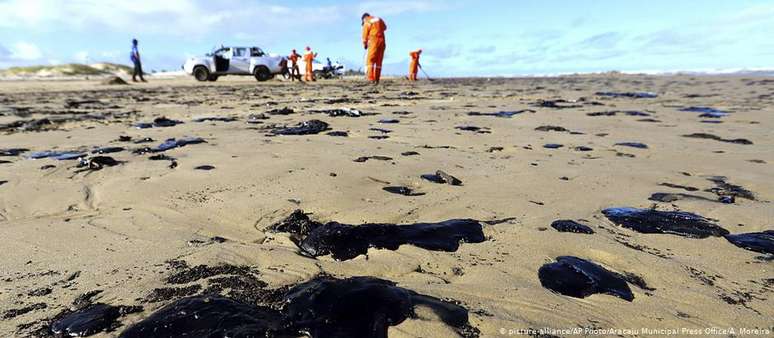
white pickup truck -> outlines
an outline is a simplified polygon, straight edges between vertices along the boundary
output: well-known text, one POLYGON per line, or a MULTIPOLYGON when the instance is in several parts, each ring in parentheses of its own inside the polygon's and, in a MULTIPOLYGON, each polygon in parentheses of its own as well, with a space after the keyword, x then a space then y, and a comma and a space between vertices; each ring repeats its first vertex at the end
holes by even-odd
POLYGON ((287 70, 287 61, 285 57, 275 55, 267 54, 258 47, 222 47, 202 57, 193 57, 187 60, 182 67, 187 74, 192 75, 199 81, 216 81, 219 76, 230 75, 252 75, 259 81, 266 81, 278 74, 284 74, 287 70))

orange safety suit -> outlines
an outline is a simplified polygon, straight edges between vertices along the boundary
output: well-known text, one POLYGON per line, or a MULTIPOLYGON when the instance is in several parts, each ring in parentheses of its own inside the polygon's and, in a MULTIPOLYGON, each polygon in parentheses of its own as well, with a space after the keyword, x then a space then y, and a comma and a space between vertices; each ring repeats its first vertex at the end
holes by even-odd
POLYGON ((383 20, 377 17, 371 16, 366 16, 364 19, 362 31, 362 39, 363 43, 368 49, 366 64, 367 68, 367 77, 369 81, 379 82, 381 74, 381 71, 386 44, 384 32, 386 31, 387 27, 383 20))
POLYGON ((311 50, 306 50, 305 54, 304 54, 303 58, 305 62, 305 81, 317 81, 314 77, 313 70, 313 61, 315 58, 317 54, 312 52, 311 50))
POLYGON ((417 80, 417 76, 419 64, 419 60, 421 52, 421 50, 417 50, 409 53, 411 59, 409 67, 409 80, 411 81, 415 81, 417 80))

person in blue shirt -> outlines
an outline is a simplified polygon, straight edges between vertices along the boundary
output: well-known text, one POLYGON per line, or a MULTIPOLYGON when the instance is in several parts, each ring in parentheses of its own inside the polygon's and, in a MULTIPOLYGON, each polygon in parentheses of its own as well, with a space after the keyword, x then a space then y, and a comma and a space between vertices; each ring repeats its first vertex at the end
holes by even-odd
POLYGON ((132 39, 132 49, 130 57, 134 65, 134 70, 132 78, 133 82, 137 82, 136 76, 139 76, 142 82, 148 82, 144 78, 142 68, 140 56, 138 49, 138 43, 137 39, 132 39))

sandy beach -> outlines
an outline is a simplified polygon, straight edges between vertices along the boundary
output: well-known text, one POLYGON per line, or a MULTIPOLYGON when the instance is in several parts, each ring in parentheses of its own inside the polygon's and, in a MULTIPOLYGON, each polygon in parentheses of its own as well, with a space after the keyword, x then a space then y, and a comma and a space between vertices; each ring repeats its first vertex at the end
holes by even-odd
POLYGON ((559 77, 442 79, 412 83, 390 78, 375 88, 357 80, 321 81, 305 85, 275 80, 258 84, 252 77, 224 79, 203 85, 190 78, 150 79, 148 84, 104 85, 99 81, 0 81, 0 152, 0 219, 0 319, 0 337, 52 334, 49 326, 78 300, 117 306, 143 306, 120 316, 112 328, 93 337, 115 337, 169 303, 190 295, 219 294, 239 300, 248 290, 275 290, 309 281, 320 275, 341 279, 360 275, 393 281, 398 287, 466 308, 469 320, 464 329, 444 322, 439 314, 417 306, 415 315, 389 328, 389 337, 516 336, 528 329, 554 329, 549 336, 657 336, 676 329, 675 337, 692 335, 728 337, 765 336, 774 329, 772 254, 739 247, 719 234, 696 238, 668 233, 643 233, 614 222, 601 211, 621 207, 691 212, 734 235, 774 230, 774 80, 762 77, 716 76, 651 76, 603 74, 559 77), (437 250, 408 243, 394 249, 373 247, 351 259, 337 259, 330 254, 310 255, 292 234, 272 228, 299 208, 315 222, 409 224, 470 218, 482 225, 483 241, 464 240, 457 250, 437 250), (545 288, 537 272, 561 256, 578 256, 625 277, 633 300, 600 291, 580 299, 545 288), (282 128, 313 120, 325 122, 327 129, 315 134, 285 135, 282 128), (572 220, 589 227, 594 233, 562 232, 550 225, 556 220, 572 220), (237 275, 253 284, 250 288, 216 286, 215 279, 237 275), (459 185, 436 183, 420 177, 441 171, 462 181, 459 185), (109 157, 117 162, 78 167, 78 158, 109 157), (199 141, 166 149, 158 147, 170 139, 199 141), (177 283, 169 277, 188 271, 199 276, 177 283), (656 97, 614 96, 610 93, 654 93, 656 97), (703 112, 692 108, 716 108, 715 114, 703 112), (222 266, 234 268, 211 272, 205 269, 222 266))

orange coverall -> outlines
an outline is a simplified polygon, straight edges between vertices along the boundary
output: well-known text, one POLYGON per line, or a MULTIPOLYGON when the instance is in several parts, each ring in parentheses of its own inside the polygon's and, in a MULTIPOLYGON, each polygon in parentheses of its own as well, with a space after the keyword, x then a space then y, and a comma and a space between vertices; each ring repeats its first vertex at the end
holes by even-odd
POLYGON ((313 61, 316 57, 316 53, 314 53, 310 50, 307 50, 304 55, 305 67, 305 81, 317 81, 314 77, 313 70, 313 61))
POLYGON ((416 81, 417 79, 417 75, 418 71, 420 54, 420 50, 416 50, 409 53, 411 59, 409 67, 409 80, 412 81, 416 81))
POLYGON ((381 71, 386 44, 384 32, 386 31, 387 27, 383 20, 377 17, 369 16, 364 18, 364 22, 362 30, 362 39, 364 46, 367 46, 368 50, 367 58, 366 62, 367 66, 367 79, 378 83, 380 79, 381 71))

